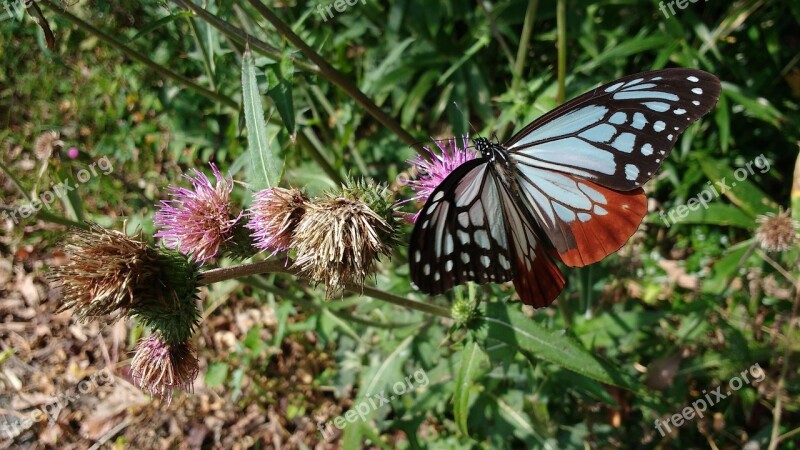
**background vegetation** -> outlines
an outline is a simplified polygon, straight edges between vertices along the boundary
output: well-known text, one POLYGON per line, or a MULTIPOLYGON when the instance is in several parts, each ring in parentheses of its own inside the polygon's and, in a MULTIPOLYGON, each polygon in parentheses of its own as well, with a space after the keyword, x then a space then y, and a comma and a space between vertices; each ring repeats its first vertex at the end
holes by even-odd
POLYGON ((265 448, 598 448, 621 447, 676 448, 797 448, 800 437, 797 318, 797 249, 770 255, 755 247, 756 216, 789 207, 800 138, 800 3, 762 0, 697 2, 664 17, 657 1, 364 1, 326 20, 317 11, 327 2, 204 2, 204 9, 189 2, 50 2, 37 3, 54 37, 53 46, 30 17, 0 21, 0 102, 3 208, 14 208, 24 197, 104 156, 114 163, 111 175, 93 177, 65 201, 18 224, 7 218, 0 246, 1 409, 23 413, 103 367, 115 367, 115 386, 72 402, 54 422, 34 423, 5 444, 31 447, 104 445, 265 448), (405 240, 381 266, 373 283, 387 292, 448 308, 454 303, 480 300, 485 317, 500 317, 508 327, 491 329, 484 320, 462 329, 448 319, 357 295, 326 302, 323 290, 291 276, 267 275, 211 285, 202 295, 204 321, 196 338, 202 372, 194 394, 181 394, 169 405, 150 400, 129 386, 128 354, 143 331, 130 322, 107 328, 78 325, 69 313, 54 315, 58 294, 47 291, 43 270, 63 259, 57 247, 68 223, 90 220, 110 228, 153 232, 152 215, 168 184, 182 184, 180 175, 213 162, 242 183, 233 192, 242 204, 250 202, 248 144, 242 104, 242 59, 246 44, 252 49, 272 149, 285 161, 284 183, 318 193, 337 186, 345 176, 366 177, 390 186, 399 201, 411 195, 402 182, 416 143, 470 132, 469 122, 482 134, 504 137, 563 101, 624 74, 666 67, 694 67, 714 73, 724 82, 718 107, 683 135, 658 176, 646 185, 652 212, 624 250, 593 267, 566 271, 569 285, 554 307, 533 311, 521 307, 507 286, 466 287, 429 299, 409 286, 405 240), (668 436, 659 435, 653 421, 669 416, 756 363, 767 372, 762 383, 746 386, 668 436), (396 399, 326 441, 316 427, 421 368, 431 384, 396 399), (681 204, 761 154, 772 168, 747 178, 705 210, 667 228, 657 213, 681 204), (33 142, 46 130, 58 130, 66 146, 80 149, 80 158, 36 159, 33 142), (322 64, 292 42, 282 24, 320 56, 322 64), (594 355, 603 363, 586 363, 586 355, 594 355))

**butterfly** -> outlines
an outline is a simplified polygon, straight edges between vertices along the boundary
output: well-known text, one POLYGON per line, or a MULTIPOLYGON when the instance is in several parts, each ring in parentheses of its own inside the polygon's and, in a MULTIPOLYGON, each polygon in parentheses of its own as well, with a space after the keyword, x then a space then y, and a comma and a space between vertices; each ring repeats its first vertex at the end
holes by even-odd
POLYGON ((580 267, 597 262, 620 249, 637 230, 647 211, 647 199, 641 186, 653 177, 684 130, 711 110, 718 100, 721 88, 718 78, 703 71, 691 69, 665 69, 626 76, 592 90, 562 105, 530 123, 503 144, 481 137, 472 140, 479 156, 460 165, 435 188, 420 211, 411 236, 409 253, 410 275, 415 287, 434 296, 469 281, 481 284, 512 281, 522 302, 537 307, 547 306, 559 296, 566 282, 555 260, 571 267, 580 267))

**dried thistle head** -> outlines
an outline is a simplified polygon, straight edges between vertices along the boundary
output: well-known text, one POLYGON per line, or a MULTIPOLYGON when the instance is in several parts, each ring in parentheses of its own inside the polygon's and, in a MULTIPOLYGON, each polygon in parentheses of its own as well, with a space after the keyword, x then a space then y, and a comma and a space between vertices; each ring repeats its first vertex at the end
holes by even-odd
POLYGON ((64 299, 59 311, 73 309, 79 320, 84 321, 108 315, 114 321, 129 313, 139 317, 147 325, 158 330, 171 342, 179 342, 189 338, 200 319, 200 313, 195 302, 199 281, 199 267, 184 255, 172 250, 152 248, 142 240, 141 234, 131 237, 117 231, 107 230, 94 224, 87 230, 78 230, 69 237, 64 247, 70 261, 65 265, 53 268, 50 275, 54 282, 61 287, 64 299))
POLYGON ((40 160, 46 160, 51 156, 56 147, 63 146, 63 142, 59 139, 60 137, 58 132, 50 130, 43 133, 36 139, 34 146, 34 152, 36 157, 40 160))
POLYGON ((297 252, 294 266, 315 282, 326 284, 326 295, 329 299, 342 291, 347 284, 352 283, 363 286, 367 276, 373 272, 376 260, 381 255, 389 255, 395 234, 393 215, 383 216, 371 208, 384 209, 384 213, 394 211, 381 206, 385 201, 384 192, 375 189, 376 185, 367 183, 359 184, 352 183, 345 186, 339 195, 330 194, 320 200, 309 202, 292 238, 292 246, 297 252), (361 189, 366 187, 371 193, 361 189))
POLYGON ((304 193, 297 189, 286 189, 278 187, 273 187, 257 192, 254 196, 255 200, 249 209, 249 220, 246 227, 252 231, 253 245, 260 250, 269 251, 273 254, 290 248, 292 236, 305 211, 308 198, 304 193))
POLYGON ((159 270, 157 251, 151 248, 142 239, 141 235, 130 237, 121 232, 106 229, 92 224, 88 230, 79 230, 70 236, 64 248, 70 261, 65 265, 52 268, 51 277, 62 289, 64 299, 60 311, 74 308, 76 314, 81 321, 111 314, 113 321, 125 315, 135 302, 143 286, 147 286, 159 270))
POLYGON ((208 177, 194 168, 189 175, 183 176, 193 184, 192 189, 171 186, 167 189, 172 199, 161 201, 154 218, 155 225, 161 229, 154 236, 162 238, 165 246, 192 255, 199 263, 204 264, 219 254, 220 247, 234 237, 234 229, 242 214, 233 215, 230 198, 233 186, 231 181, 225 178, 215 166, 211 164, 213 174, 216 178, 216 184, 212 184, 208 177))
POLYGON ((147 338, 139 341, 134 357, 131 363, 131 372, 135 383, 143 390, 148 391, 151 395, 160 397, 170 403, 175 389, 191 392, 193 388, 193 383, 199 372, 199 364, 195 349, 188 340, 181 343, 170 344, 155 332, 147 338))
POLYGON ((780 210, 778 214, 772 213, 768 213, 757 217, 757 222, 760 224, 756 231, 756 240, 762 248, 767 251, 786 251, 792 248, 795 243, 797 230, 800 225, 796 221, 791 218, 789 211, 780 210))

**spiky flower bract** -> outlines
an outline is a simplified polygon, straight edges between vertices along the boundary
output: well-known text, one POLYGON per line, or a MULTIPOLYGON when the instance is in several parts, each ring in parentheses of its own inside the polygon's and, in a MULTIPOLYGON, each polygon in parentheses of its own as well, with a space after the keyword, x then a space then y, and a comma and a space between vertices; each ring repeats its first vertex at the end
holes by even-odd
POLYGON ((777 214, 773 213, 769 213, 757 217, 757 222, 760 224, 756 231, 756 240, 763 249, 769 251, 786 251, 792 248, 795 243, 797 230, 800 224, 791 218, 790 212, 781 210, 777 214))
POLYGON ((453 318, 458 326, 466 326, 480 315, 480 313, 475 302, 465 298, 461 299, 457 299, 453 304, 451 308, 451 314, 453 318))
POLYGON ((199 287, 199 268, 197 263, 192 261, 185 255, 176 251, 163 249, 159 251, 158 259, 159 273, 158 284, 146 295, 141 297, 131 308, 131 315, 139 319, 143 325, 158 331, 164 340, 171 344, 187 341, 194 332, 201 319, 201 312, 197 305, 197 295, 199 287))
POLYGON ((461 139, 455 138, 434 141, 439 149, 438 153, 427 147, 423 147, 430 155, 430 159, 420 155, 408 162, 418 174, 417 179, 408 181, 408 185, 416 192, 414 198, 421 203, 425 202, 434 190, 441 184, 444 179, 458 167, 468 161, 474 159, 479 155, 473 150, 469 149, 469 137, 465 135, 461 139))
POLYGON ((253 244, 258 250, 269 251, 273 254, 288 250, 291 244, 291 239, 297 225, 305 212, 308 197, 301 191, 297 189, 286 189, 278 187, 272 187, 260 191, 254 194, 254 201, 248 212, 249 220, 246 227, 252 231, 253 244))
POLYGON ((195 349, 188 340, 180 343, 169 343, 155 332, 147 338, 140 340, 131 363, 131 373, 136 384, 142 389, 148 391, 151 395, 160 397, 170 403, 175 389, 191 392, 193 388, 193 383, 199 372, 199 364, 195 349))
POLYGON ((192 255, 194 259, 203 264, 218 255, 221 246, 233 237, 234 228, 243 214, 233 215, 230 197, 233 186, 232 181, 224 178, 215 165, 211 164, 213 174, 217 178, 214 186, 207 176, 194 168, 189 175, 184 175, 193 185, 192 189, 169 186, 168 192, 172 199, 161 201, 154 219, 155 225, 161 229, 154 236, 162 238, 165 246, 192 255))
POLYGON ((81 321, 112 314, 112 321, 126 314, 159 270, 157 263, 158 253, 142 240, 141 235, 130 237, 121 232, 109 230, 92 224, 88 230, 77 230, 69 237, 64 249, 70 260, 68 264, 56 267, 52 271, 52 279, 62 287, 64 300, 59 310, 73 309, 81 321))
POLYGON ((389 213, 385 206, 381 206, 385 201, 384 193, 375 185, 350 183, 338 194, 327 194, 324 198, 307 203, 306 212, 298 224, 292 239, 292 248, 296 249, 297 254, 294 266, 315 282, 324 283, 326 287, 326 296, 330 298, 339 293, 350 283, 362 286, 368 275, 373 272, 376 260, 381 255, 389 255, 391 247, 390 242, 394 239, 393 218, 391 223, 369 206, 374 205, 384 213, 389 213), (362 188, 372 189, 371 195, 364 192, 362 188))

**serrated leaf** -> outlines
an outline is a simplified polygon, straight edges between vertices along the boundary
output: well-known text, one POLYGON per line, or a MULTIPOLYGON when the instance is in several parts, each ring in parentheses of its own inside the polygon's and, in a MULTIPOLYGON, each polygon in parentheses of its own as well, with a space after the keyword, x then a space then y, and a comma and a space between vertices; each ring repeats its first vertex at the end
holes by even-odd
POLYGON ((251 162, 248 173, 248 180, 252 189, 256 191, 278 184, 280 175, 281 166, 278 162, 276 153, 270 148, 263 108, 261 101, 252 54, 248 48, 243 55, 242 74, 242 95, 245 117, 245 124, 248 136, 248 150, 251 162))
POLYGON ((539 324, 523 314, 516 304, 494 303, 487 306, 485 314, 475 327, 480 335, 506 343, 538 358, 604 383, 634 390, 639 388, 638 382, 590 353, 586 348, 568 336, 542 328, 539 324))
POLYGON ((461 354, 462 358, 460 367, 456 379, 456 384, 454 396, 454 417, 460 431, 465 435, 469 436, 467 421, 469 413, 470 398, 472 392, 473 382, 482 365, 488 362, 488 357, 481 347, 477 343, 473 342, 465 347, 461 354))

